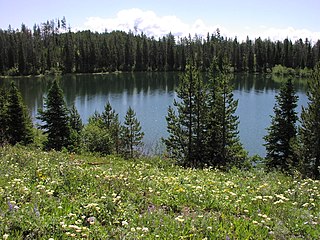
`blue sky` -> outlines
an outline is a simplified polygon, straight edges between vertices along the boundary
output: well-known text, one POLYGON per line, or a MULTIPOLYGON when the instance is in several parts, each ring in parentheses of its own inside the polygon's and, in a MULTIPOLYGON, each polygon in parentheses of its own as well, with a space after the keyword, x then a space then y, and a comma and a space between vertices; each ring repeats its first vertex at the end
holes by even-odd
POLYGON ((13 28, 20 28, 22 22, 31 28, 36 23, 40 23, 65 16, 73 30, 91 29, 95 31, 112 30, 118 29, 126 31, 136 26, 138 30, 158 36, 170 31, 179 36, 189 33, 203 35, 207 32, 212 32, 219 26, 221 33, 229 37, 237 37, 243 40, 248 34, 251 39, 260 36, 264 38, 279 39, 289 36, 294 39, 299 37, 303 38, 308 37, 315 41, 320 38, 320 0, 271 0, 265 1, 241 0, 222 0, 218 1, 200 0, 196 1, 190 0, 186 1, 162 0, 157 1, 145 0, 126 0, 122 1, 100 0, 81 1, 77 0, 57 0, 53 1, 33 0, 0 0, 0 28, 7 29, 10 23, 13 28))

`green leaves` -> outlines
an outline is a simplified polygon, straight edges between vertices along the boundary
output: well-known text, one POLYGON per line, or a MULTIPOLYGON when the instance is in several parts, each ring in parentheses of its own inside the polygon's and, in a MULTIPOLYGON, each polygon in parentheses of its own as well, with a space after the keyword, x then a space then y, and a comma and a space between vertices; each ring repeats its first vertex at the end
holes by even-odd
POLYGON ((84 131, 82 136, 84 145, 87 151, 98 152, 106 155, 111 153, 120 154, 126 158, 131 158, 135 157, 140 150, 139 147, 143 146, 142 141, 144 134, 141 130, 140 122, 137 119, 134 111, 130 106, 125 117, 124 125, 121 125, 118 118, 118 114, 112 108, 111 104, 108 101, 105 106, 104 112, 100 115, 97 111, 91 117, 87 126, 85 126, 84 131), (105 144, 100 144, 99 141, 104 143, 105 144))

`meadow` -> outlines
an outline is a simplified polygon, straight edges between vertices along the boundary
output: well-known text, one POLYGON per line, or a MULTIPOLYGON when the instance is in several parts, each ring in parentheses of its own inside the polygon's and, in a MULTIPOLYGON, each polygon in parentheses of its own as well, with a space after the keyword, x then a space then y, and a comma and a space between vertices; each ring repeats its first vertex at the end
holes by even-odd
POLYGON ((260 169, 254 169, 246 171, 234 169, 228 172, 212 169, 185 169, 174 165, 170 160, 157 157, 134 160, 125 160, 116 156, 101 157, 90 155, 78 155, 53 151, 49 152, 17 146, 0 148, 0 238, 7 239, 160 239, 320 239, 320 181, 308 179, 301 179, 299 174, 290 177, 277 172, 267 173, 260 169))

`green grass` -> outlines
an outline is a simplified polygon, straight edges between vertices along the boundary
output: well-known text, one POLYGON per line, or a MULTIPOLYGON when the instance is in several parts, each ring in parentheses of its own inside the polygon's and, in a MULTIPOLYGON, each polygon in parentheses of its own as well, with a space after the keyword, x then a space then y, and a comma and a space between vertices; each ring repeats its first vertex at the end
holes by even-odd
POLYGON ((181 168, 173 165, 168 160, 153 158, 129 161, 113 156, 103 158, 55 152, 46 152, 18 147, 4 147, 0 152, 0 238, 11 239, 181 239, 318 239, 320 235, 320 182, 308 179, 304 180, 285 176, 279 173, 266 173, 260 170, 223 172, 213 169, 198 170, 181 168))

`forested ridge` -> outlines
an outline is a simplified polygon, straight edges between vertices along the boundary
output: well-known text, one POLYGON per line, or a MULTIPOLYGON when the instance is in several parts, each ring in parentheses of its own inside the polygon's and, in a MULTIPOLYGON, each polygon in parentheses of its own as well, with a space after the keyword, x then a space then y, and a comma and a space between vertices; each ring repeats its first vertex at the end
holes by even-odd
POLYGON ((320 40, 312 39, 300 39, 294 42, 288 38, 281 41, 273 41, 259 38, 252 40, 248 37, 245 41, 240 41, 236 38, 227 38, 220 35, 219 29, 213 33, 208 33, 207 37, 193 36, 178 38, 169 33, 165 36, 158 39, 142 34, 131 32, 116 31, 100 33, 89 30, 74 32, 67 25, 66 18, 53 20, 40 24, 35 24, 32 29, 23 24, 20 29, 15 30, 10 27, 6 30, 0 29, 0 75, 34 75, 60 72, 65 73, 87 73, 121 71, 185 71, 187 56, 193 56, 196 66, 202 71, 206 71, 209 67, 212 59, 216 58, 220 66, 226 61, 234 72, 269 72, 274 67, 278 65, 294 69, 312 69, 320 59, 320 40))

